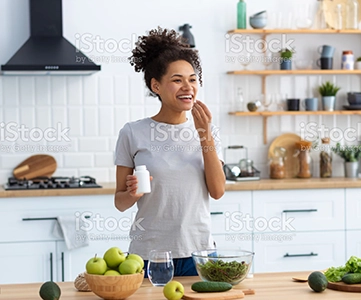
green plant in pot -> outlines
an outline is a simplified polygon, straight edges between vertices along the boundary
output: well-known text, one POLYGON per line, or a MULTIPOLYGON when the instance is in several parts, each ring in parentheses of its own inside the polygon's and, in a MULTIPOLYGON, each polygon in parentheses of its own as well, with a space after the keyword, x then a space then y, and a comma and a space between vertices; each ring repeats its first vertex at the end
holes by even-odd
POLYGON ((283 70, 291 70, 292 68, 292 58, 294 51, 293 49, 285 48, 287 49, 282 49, 280 52, 280 69, 283 70))
POLYGON ((319 86, 319 92, 322 98, 322 104, 323 110, 328 111, 334 111, 335 105, 336 96, 337 92, 341 89, 337 86, 329 81, 326 81, 326 82, 319 86))
POLYGON ((356 60, 355 65, 355 69, 360 70, 361 70, 361 57, 358 57, 356 60))
POLYGON ((345 145, 341 146, 340 143, 337 143, 336 146, 331 148, 332 151, 339 156, 344 159, 345 163, 345 176, 348 177, 358 177, 359 161, 361 157, 361 145, 345 145))

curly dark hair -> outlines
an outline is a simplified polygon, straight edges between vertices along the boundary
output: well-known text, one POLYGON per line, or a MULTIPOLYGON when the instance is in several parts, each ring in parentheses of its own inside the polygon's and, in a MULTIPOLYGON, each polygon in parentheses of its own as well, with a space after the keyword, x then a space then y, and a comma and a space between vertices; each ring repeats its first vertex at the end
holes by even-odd
POLYGON ((191 64, 198 76, 200 84, 202 86, 202 70, 198 51, 190 48, 188 44, 184 43, 181 36, 174 30, 164 29, 158 26, 158 29, 152 29, 147 36, 139 36, 134 48, 132 51, 132 55, 129 59, 131 65, 134 66, 136 72, 144 72, 144 80, 152 96, 159 96, 154 93, 151 88, 151 79, 154 78, 160 82, 162 76, 165 74, 170 63, 180 60, 184 60, 191 64))

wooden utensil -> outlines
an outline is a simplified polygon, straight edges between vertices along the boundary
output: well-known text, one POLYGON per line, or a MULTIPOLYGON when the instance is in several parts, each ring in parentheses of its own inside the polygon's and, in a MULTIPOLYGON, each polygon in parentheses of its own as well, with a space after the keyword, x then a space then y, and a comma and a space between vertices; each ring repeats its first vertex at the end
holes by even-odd
POLYGON ((38 177, 50 177, 56 171, 57 165, 55 158, 49 155, 40 154, 42 155, 34 155, 28 158, 21 163, 13 170, 13 174, 16 179, 32 179, 38 177))
POLYGON ((348 292, 357 292, 361 293, 361 284, 348 284, 341 282, 329 282, 327 288, 329 289, 341 291, 348 292))

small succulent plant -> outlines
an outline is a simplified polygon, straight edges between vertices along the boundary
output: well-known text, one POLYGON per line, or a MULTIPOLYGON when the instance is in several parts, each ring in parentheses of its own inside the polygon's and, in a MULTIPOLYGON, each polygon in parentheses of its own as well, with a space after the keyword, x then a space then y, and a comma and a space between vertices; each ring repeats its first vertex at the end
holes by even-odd
POLYGON ((326 82, 319 86, 319 92, 321 96, 336 96, 337 93, 340 89, 340 87, 338 87, 334 84, 329 81, 326 81, 326 82))

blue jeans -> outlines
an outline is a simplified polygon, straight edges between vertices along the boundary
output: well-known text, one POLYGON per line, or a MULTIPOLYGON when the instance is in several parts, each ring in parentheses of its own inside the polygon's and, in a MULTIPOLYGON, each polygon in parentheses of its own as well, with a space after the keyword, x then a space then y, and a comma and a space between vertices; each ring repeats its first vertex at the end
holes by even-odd
MULTIPOLYGON (((197 276, 198 274, 192 257, 187 257, 189 258, 179 258, 173 259, 174 269, 174 276, 197 276)), ((144 260, 145 276, 145 278, 148 278, 147 270, 148 266, 148 260, 144 260)))

